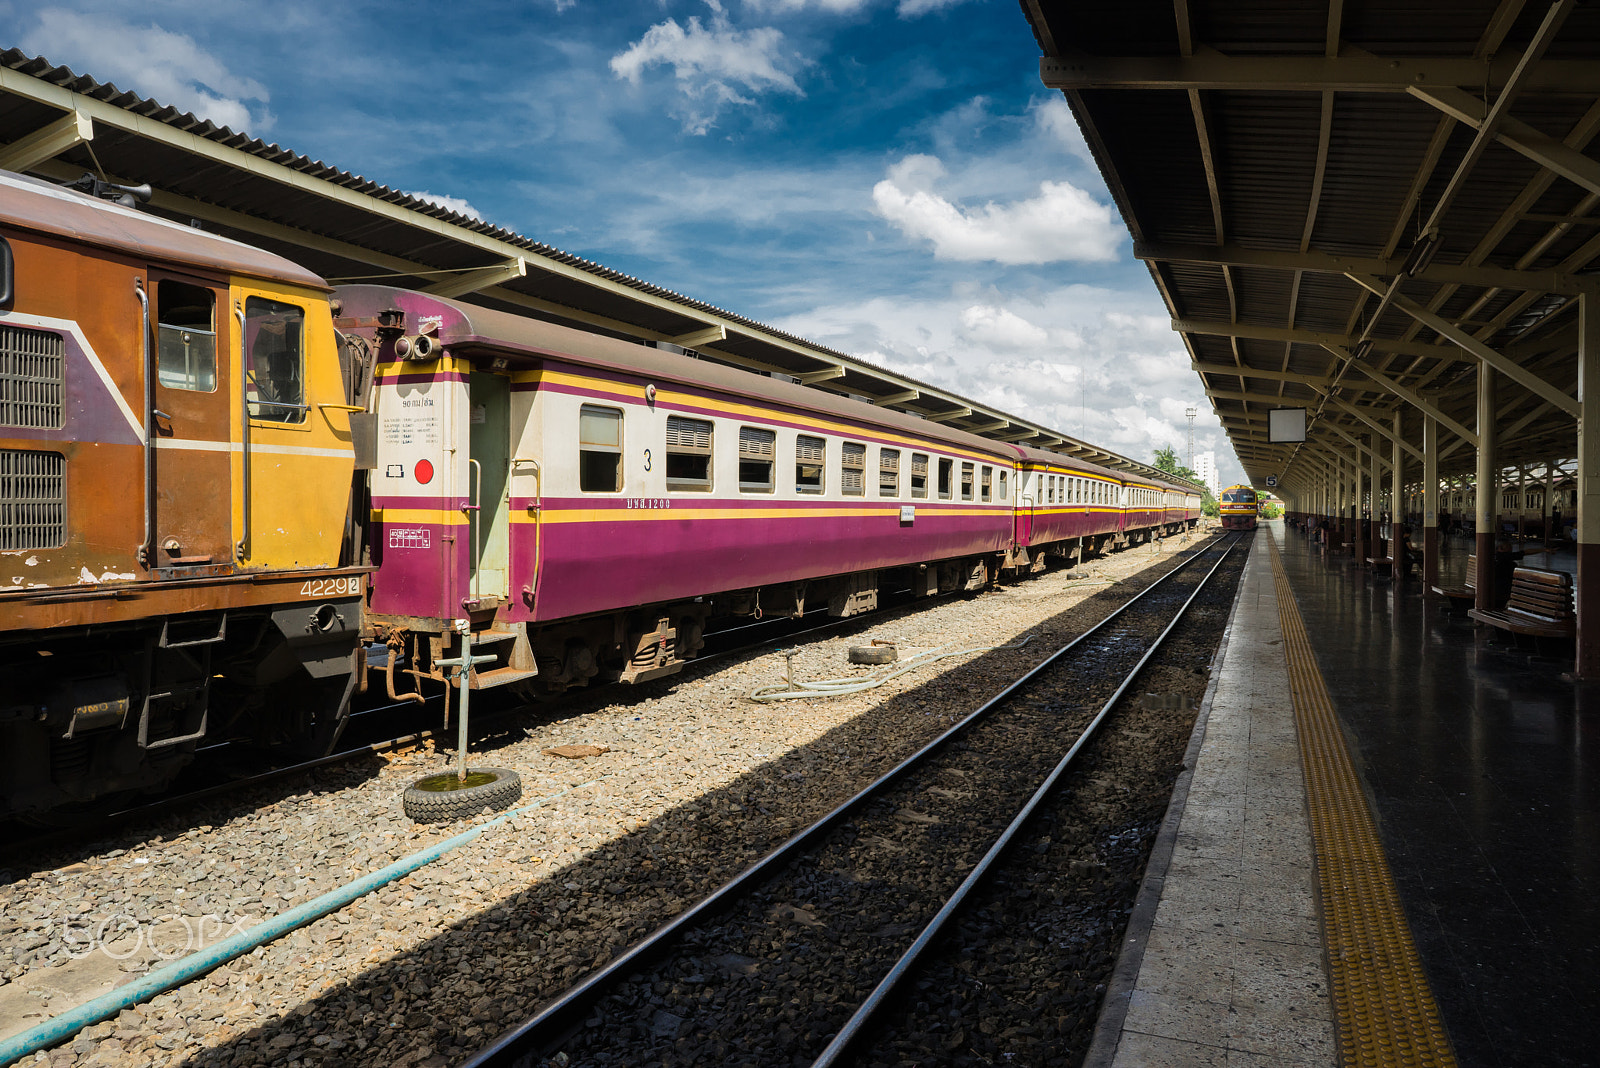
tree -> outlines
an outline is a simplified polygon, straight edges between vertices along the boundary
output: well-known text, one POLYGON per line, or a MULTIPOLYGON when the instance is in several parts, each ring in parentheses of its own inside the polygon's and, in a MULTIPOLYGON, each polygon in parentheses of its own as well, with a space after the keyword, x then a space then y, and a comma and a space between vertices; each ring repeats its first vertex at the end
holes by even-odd
POLYGON ((1202 500, 1202 514, 1213 517, 1218 514, 1216 499, 1197 473, 1179 463, 1175 448, 1169 444, 1155 451, 1153 465, 1161 470, 1191 481, 1201 486, 1202 500))

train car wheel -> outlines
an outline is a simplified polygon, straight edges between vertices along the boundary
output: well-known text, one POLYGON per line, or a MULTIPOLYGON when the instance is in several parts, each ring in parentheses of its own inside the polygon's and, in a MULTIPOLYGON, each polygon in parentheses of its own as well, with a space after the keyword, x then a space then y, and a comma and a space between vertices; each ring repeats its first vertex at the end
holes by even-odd
POLYGON ((465 782, 461 781, 453 771, 421 779, 406 789, 403 795, 403 809, 412 821, 428 823, 447 822, 476 815, 484 809, 499 811, 509 807, 523 795, 519 774, 509 769, 470 767, 465 782))

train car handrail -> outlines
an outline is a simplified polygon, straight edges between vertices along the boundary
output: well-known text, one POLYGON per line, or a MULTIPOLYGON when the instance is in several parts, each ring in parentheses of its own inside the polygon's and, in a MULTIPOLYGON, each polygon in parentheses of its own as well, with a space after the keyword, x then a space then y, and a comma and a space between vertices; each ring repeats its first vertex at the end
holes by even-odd
POLYGON ((236 558, 242 563, 248 558, 250 548, 251 512, 251 440, 250 429, 248 357, 245 347, 246 339, 246 322, 242 304, 234 301, 234 316, 238 326, 240 362, 239 367, 239 393, 241 404, 242 490, 242 528, 241 537, 235 545, 236 558))
POLYGON ((141 278, 135 278, 135 292, 142 309, 142 330, 141 334, 144 380, 144 496, 143 535, 136 555, 140 566, 148 569, 151 565, 155 503, 155 450, 153 438, 155 426, 155 407, 154 386, 156 373, 153 348, 151 344, 149 297, 141 278))

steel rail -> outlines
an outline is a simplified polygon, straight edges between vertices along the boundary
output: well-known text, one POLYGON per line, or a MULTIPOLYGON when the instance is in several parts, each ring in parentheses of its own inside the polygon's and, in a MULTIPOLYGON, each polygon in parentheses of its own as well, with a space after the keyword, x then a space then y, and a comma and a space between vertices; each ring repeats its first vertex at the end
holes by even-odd
POLYGON ((507 1032, 463 1062, 461 1068, 509 1065, 532 1050, 550 1047, 579 1025, 593 1004, 623 978, 639 970, 665 951, 681 932, 712 915, 807 850, 865 804, 1004 704, 1014 693, 1201 558, 1222 539, 1221 535, 1138 593, 1094 625, 1007 685, 1004 689, 826 815, 744 869, 731 880, 565 992, 531 1018, 507 1032))
POLYGON ((1188 609, 1243 538, 1238 538, 1225 550, 1156 639, 1003 832, 934 917, 813 1063, 811 1068, 832 1068, 848 1055, 866 1027, 908 978, 914 974, 915 967, 976 887, 981 884, 1040 805, 1048 799, 1076 756, 1094 735, 1120 699, 1184 617, 1188 609))

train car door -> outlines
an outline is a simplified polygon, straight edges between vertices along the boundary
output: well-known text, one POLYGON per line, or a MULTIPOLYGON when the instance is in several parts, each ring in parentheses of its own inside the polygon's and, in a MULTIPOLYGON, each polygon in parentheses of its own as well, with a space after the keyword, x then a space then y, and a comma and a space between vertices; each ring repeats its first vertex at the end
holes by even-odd
POLYGON ((1019 545, 1030 545, 1032 536, 1034 491, 1033 473, 1019 468, 1016 473, 1017 497, 1014 513, 1015 517, 1015 542, 1019 545))
POLYGON ((470 597, 508 598, 510 508, 508 496, 510 468, 510 382, 505 376, 474 370, 469 379, 469 454, 475 464, 470 469, 472 503, 477 509, 472 514, 474 557, 470 597))
POLYGON ((231 449, 234 392, 228 360, 217 355, 229 353, 226 290, 198 280, 151 272, 148 292, 151 387, 148 436, 153 450, 153 479, 147 507, 154 513, 145 563, 153 571, 192 575, 197 569, 230 570, 233 562, 231 449))

